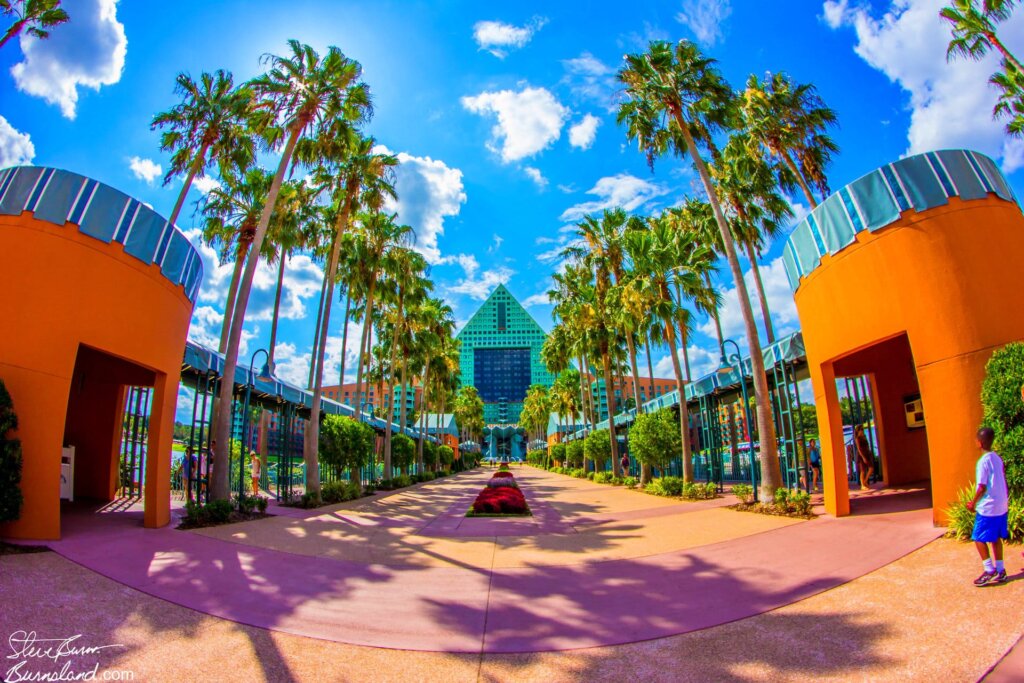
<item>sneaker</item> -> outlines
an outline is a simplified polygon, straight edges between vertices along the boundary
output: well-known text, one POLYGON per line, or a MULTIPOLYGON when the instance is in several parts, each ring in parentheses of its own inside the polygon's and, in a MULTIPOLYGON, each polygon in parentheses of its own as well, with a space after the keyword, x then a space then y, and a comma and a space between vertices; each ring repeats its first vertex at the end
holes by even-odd
POLYGON ((999 571, 993 574, 992 578, 989 580, 987 585, 994 585, 999 584, 1006 583, 1008 579, 1005 570, 999 571))
POLYGON ((974 585, 978 587, 982 587, 987 585, 992 582, 998 576, 996 572, 984 572, 974 581, 974 585))

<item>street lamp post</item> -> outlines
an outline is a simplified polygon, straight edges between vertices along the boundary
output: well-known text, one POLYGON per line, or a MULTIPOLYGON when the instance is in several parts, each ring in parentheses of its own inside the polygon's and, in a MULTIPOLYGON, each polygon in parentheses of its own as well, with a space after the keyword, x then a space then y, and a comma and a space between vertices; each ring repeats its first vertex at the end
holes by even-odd
POLYGON ((258 348, 252 355, 247 373, 246 392, 243 411, 242 438, 242 446, 240 450, 239 477, 239 498, 245 495, 245 460, 247 456, 248 447, 246 441, 248 427, 251 392, 256 378, 264 380, 273 380, 273 371, 268 351, 258 348), (267 361, 255 379, 252 373, 256 356, 261 352, 266 355, 267 361))
POLYGON ((756 475, 755 460, 752 432, 753 427, 750 414, 749 399, 746 387, 746 376, 743 369, 739 346, 734 340, 726 339, 722 342, 720 363, 718 374, 727 374, 733 370, 733 362, 740 377, 740 383, 748 440, 748 452, 750 460, 750 478, 755 503, 758 498, 757 479, 756 475), (732 344, 735 353, 727 358, 725 344, 732 344))

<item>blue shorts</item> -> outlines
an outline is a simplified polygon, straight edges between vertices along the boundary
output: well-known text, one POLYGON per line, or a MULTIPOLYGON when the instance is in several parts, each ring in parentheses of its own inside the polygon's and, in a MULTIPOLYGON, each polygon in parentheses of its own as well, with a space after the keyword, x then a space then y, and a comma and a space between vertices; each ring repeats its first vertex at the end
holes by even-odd
POLYGON ((985 516, 980 514, 976 515, 975 523, 972 535, 972 540, 985 543, 992 543, 1002 539, 1009 539, 1008 526, 1008 514, 1005 513, 997 516, 985 516))

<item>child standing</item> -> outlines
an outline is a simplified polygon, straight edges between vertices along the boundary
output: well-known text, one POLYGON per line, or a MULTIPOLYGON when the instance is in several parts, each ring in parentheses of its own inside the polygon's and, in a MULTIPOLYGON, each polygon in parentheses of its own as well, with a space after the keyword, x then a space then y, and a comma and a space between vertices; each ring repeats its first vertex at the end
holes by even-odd
POLYGON ((977 513, 972 538, 983 561, 984 572, 973 582, 977 587, 1006 583, 1007 577, 1004 566, 1002 539, 1008 539, 1008 493, 1003 463, 999 455, 991 449, 995 434, 991 428, 978 429, 976 444, 983 452, 976 465, 977 488, 973 499, 967 503, 967 509, 977 513), (990 558, 989 545, 992 551, 990 558))

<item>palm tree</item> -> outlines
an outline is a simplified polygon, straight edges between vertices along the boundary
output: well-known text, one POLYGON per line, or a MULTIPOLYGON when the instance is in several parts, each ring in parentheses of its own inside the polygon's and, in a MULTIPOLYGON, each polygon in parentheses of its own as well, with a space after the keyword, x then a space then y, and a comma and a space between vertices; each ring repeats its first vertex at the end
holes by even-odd
MULTIPOLYGON (((647 153, 649 162, 672 146, 679 155, 689 153, 714 213, 737 292, 751 355, 754 391, 757 402, 761 452, 762 486, 766 500, 782 484, 775 430, 770 409, 771 401, 757 329, 732 235, 708 169, 694 138, 694 129, 704 135, 712 132, 719 122, 729 118, 727 113, 733 106, 733 93, 716 68, 714 60, 704 57, 693 42, 682 40, 674 48, 665 41, 652 41, 647 53, 626 55, 626 65, 618 74, 619 80, 625 84, 627 100, 620 106, 618 120, 627 124, 629 138, 638 141, 640 148, 647 153), (678 148, 680 139, 685 143, 685 149, 678 148)), ((680 396, 680 404, 685 403, 685 396, 680 396)))
MULTIPOLYGON (((301 138, 310 133, 314 139, 340 115, 354 123, 367 118, 371 111, 367 87, 359 81, 362 72, 359 63, 349 59, 337 48, 331 46, 323 59, 310 47, 291 39, 289 58, 266 54, 262 60, 270 66, 269 71, 249 83, 257 99, 255 125, 269 145, 276 148, 283 140, 284 146, 253 241, 252 252, 258 255, 262 249, 274 206, 287 169, 293 162, 293 154, 301 138)), ((237 366, 242 327, 254 276, 259 259, 248 258, 239 287, 235 308, 230 313, 231 323, 222 377, 233 378, 237 366)), ((222 446, 216 454, 211 491, 213 499, 225 499, 229 496, 228 473, 231 410, 220 410, 213 430, 216 439, 222 446)), ((219 394, 221 405, 230 405, 233 398, 234 381, 223 381, 219 394)), ((318 472, 306 468, 307 486, 310 491, 319 491, 318 472)))
POLYGON ((362 216, 360 220, 361 228, 353 250, 353 257, 359 266, 354 282, 358 284, 358 290, 365 292, 362 296, 362 319, 363 329, 357 356, 357 380, 354 400, 358 419, 362 419, 363 376, 365 367, 369 366, 369 353, 373 329, 374 307, 380 283, 380 274, 391 251, 402 247, 411 243, 414 234, 410 226, 398 224, 394 214, 373 213, 362 216))
MULTIPOLYGON (((780 182, 786 187, 795 182, 803 192, 813 210, 819 203, 811 190, 812 184, 823 198, 830 193, 824 169, 839 148, 826 132, 837 124, 836 113, 824 104, 812 84, 795 84, 783 73, 772 74, 768 72, 763 82, 753 75, 749 77, 746 88, 740 99, 740 111, 748 132, 751 147, 764 146, 772 156, 779 160, 788 173, 780 174, 780 182)), ((758 158, 762 155, 755 149, 751 155, 758 158)))
POLYGON ((1014 4, 1013 0, 983 0, 979 3, 974 0, 952 0, 951 5, 942 9, 938 15, 951 24, 952 39, 947 47, 947 61, 956 57, 965 57, 977 61, 984 57, 990 49, 995 49, 1006 63, 1013 66, 1018 72, 1024 72, 1024 67, 1016 57, 1011 53, 997 36, 996 25, 1006 20, 1011 16, 1014 4))
POLYGON ((179 73, 176 79, 175 93, 181 97, 181 102, 169 109, 154 116, 151 129, 167 129, 161 135, 161 151, 172 152, 170 167, 164 179, 164 185, 169 184, 172 178, 185 174, 185 179, 169 219, 171 225, 175 225, 194 178, 203 176, 210 164, 217 164, 222 178, 235 171, 244 172, 255 159, 255 141, 249 126, 253 99, 253 92, 247 85, 235 89, 232 73, 218 69, 212 74, 203 71, 197 83, 184 73, 179 73))
POLYGON ((9 41, 23 33, 39 39, 45 39, 49 37, 49 29, 69 21, 69 15, 60 6, 62 0, 0 0, 0 13, 14 17, 14 21, 0 40, 0 50, 9 41))
POLYGON ((729 213, 735 239, 744 247, 751 266, 769 344, 775 341, 774 330, 758 262, 759 255, 765 243, 781 234, 787 222, 794 215, 791 206, 780 193, 777 179, 779 170, 766 160, 750 151, 757 148, 752 145, 747 134, 734 134, 711 169, 729 213))
MULTIPOLYGON (((228 262, 234 256, 234 266, 227 294, 227 298, 218 351, 225 352, 231 324, 230 312, 234 310, 238 288, 244 266, 254 239, 259 219, 264 210, 268 193, 273 179, 269 172, 260 168, 251 168, 240 177, 229 171, 223 177, 223 185, 208 192, 199 210, 204 217, 203 238, 206 243, 220 249, 222 263, 228 262)), ((268 257, 274 254, 269 243, 265 247, 263 255, 268 257)))
MULTIPOLYGON (((332 246, 324 276, 327 283, 316 349, 313 394, 306 449, 307 479, 311 466, 316 467, 322 387, 327 338, 342 241, 351 220, 361 206, 371 211, 379 211, 387 197, 395 197, 392 168, 397 165, 397 158, 391 155, 374 153, 375 142, 373 138, 360 136, 348 122, 355 115, 341 111, 339 116, 330 123, 323 139, 315 142, 309 151, 299 150, 303 157, 318 155, 323 161, 316 175, 323 185, 332 195, 332 210, 335 220, 331 242, 332 246)), ((358 108, 368 101, 363 93, 348 103, 358 108)))
MULTIPOLYGON (((659 319, 669 348, 679 397, 679 416, 682 447, 683 475, 685 481, 693 481, 693 468, 691 444, 689 436, 689 418, 685 392, 686 383, 680 363, 674 319, 684 303, 673 298, 673 285, 678 284, 681 291, 689 292, 696 301, 715 298, 704 292, 705 275, 713 266, 712 250, 697 243, 694 233, 679 231, 670 213, 649 219, 649 230, 628 232, 626 239, 626 250, 634 264, 637 275, 629 284, 638 299, 644 303, 650 315, 659 319)), ((641 479, 645 483, 651 475, 649 466, 642 466, 641 479)), ((685 346, 685 337, 681 343, 685 346)))
MULTIPOLYGON (((391 332, 386 342, 390 348, 390 358, 384 379, 385 387, 391 390, 391 405, 386 416, 384 447, 384 471, 386 479, 391 477, 391 450, 393 415, 396 390, 396 373, 399 349, 403 346, 404 337, 408 334, 408 312, 425 298, 430 286, 423 276, 426 266, 426 262, 422 255, 409 248, 398 248, 390 254, 385 275, 391 283, 389 288, 393 293, 394 297, 387 309, 384 318, 391 332)), ((402 406, 406 404, 402 396, 402 406)))

